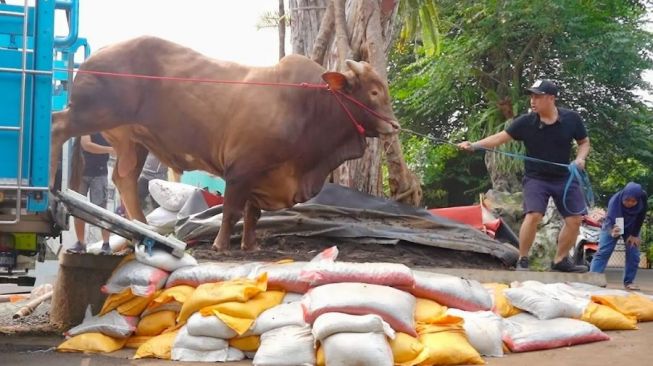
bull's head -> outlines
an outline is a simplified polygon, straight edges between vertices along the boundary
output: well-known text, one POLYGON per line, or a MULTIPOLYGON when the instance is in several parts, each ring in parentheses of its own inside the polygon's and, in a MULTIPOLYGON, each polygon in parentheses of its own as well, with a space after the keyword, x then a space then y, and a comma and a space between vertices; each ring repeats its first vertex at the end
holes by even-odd
POLYGON ((362 113, 355 113, 359 116, 362 116, 358 122, 362 124, 366 135, 372 137, 397 133, 399 129, 399 125, 393 113, 387 83, 383 81, 368 62, 358 62, 347 59, 346 63, 350 70, 343 73, 335 72, 325 72, 322 76, 332 90, 341 92, 364 105, 360 106, 351 101, 343 100, 346 108, 353 112, 360 108, 362 113))

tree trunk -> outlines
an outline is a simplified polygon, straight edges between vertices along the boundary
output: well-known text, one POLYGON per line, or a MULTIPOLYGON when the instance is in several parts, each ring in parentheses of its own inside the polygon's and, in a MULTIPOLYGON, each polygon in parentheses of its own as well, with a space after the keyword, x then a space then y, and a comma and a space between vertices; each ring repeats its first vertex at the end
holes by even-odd
MULTIPOLYGON (((515 174, 511 172, 506 172, 505 169, 501 169, 501 164, 497 161, 500 157, 495 153, 487 152, 484 159, 487 170, 491 180, 493 190, 509 192, 513 193, 521 191, 522 189, 521 183, 515 174)), ((497 102, 498 109, 501 113, 503 120, 510 120, 514 118, 512 100, 508 97, 507 97, 497 102)))
POLYGON ((279 51, 279 61, 285 56, 285 44, 286 24, 285 11, 284 0, 279 0, 279 20, 278 29, 279 51))
POLYGON ((293 49, 292 53, 310 56, 315 42, 318 38, 318 34, 320 29, 321 20, 326 10, 328 0, 289 0, 289 11, 291 19, 291 42, 293 49))
MULTIPOLYGON (((303 39, 305 43, 309 37, 314 41, 311 56, 314 61, 321 62, 329 70, 343 70, 345 58, 368 61, 385 81, 387 77, 387 57, 395 34, 394 19, 397 10, 398 0, 333 0, 328 2, 328 9, 324 12, 320 30, 307 30, 306 25, 295 25, 297 18, 293 18, 293 39, 303 39), (305 31, 305 33, 294 33, 297 31, 305 31)), ((421 187, 417 176, 409 170, 404 160, 400 143, 397 135, 381 139, 367 139, 367 148, 362 158, 346 162, 333 172, 331 181, 377 196, 383 196, 383 158, 385 154, 388 167, 390 196, 397 201, 417 206, 421 200, 421 187)), ((302 1, 294 0, 296 4, 302 1)))

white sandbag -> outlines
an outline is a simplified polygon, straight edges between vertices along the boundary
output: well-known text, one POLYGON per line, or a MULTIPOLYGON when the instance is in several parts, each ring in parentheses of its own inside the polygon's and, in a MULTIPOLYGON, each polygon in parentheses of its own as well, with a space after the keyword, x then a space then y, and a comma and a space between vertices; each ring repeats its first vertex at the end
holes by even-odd
POLYGON ((305 326, 307 325, 304 319, 302 307, 300 302, 292 302, 294 303, 281 304, 267 310, 266 310, 257 317, 253 326, 247 333, 249 335, 260 335, 274 329, 292 325, 299 326, 305 326))
POLYGON ((416 335, 413 317, 416 303, 415 297, 408 293, 391 287, 378 285, 359 283, 337 283, 320 286, 312 289, 304 296, 302 302, 304 317, 307 323, 312 324, 320 315, 331 312, 340 312, 355 315, 377 314, 385 321, 396 331, 403 332, 415 337, 416 335))
POLYGON ((255 357, 256 353, 257 352, 253 352, 249 351, 248 352, 244 352, 242 353, 246 356, 244 357, 248 359, 253 359, 255 357))
POLYGON ((301 301, 304 295, 304 294, 301 293, 287 292, 282 300, 282 303, 290 303, 294 302, 301 301))
POLYGON ((307 280, 313 286, 318 286, 323 284, 343 282, 355 282, 391 286, 404 286, 411 287, 415 284, 411 269, 402 264, 396 263, 366 263, 338 262, 320 261, 307 264, 301 274, 301 278, 307 280))
POLYGON ((540 320, 529 314, 522 313, 506 319, 504 323, 504 333, 503 340, 512 352, 523 352, 556 348, 611 339, 594 325, 580 320, 565 318, 561 318, 546 320, 540 320))
POLYGON ((553 288, 544 286, 528 286, 523 287, 507 289, 503 292, 513 305, 532 314, 541 320, 560 318, 580 318, 589 303, 589 300, 571 296, 560 291, 555 291, 553 288))
POLYGON ((177 212, 181 209, 188 199, 195 191, 199 190, 198 188, 191 185, 180 183, 167 181, 159 179, 150 180, 148 187, 150 194, 159 205, 170 211, 177 212))
POLYGON ((101 333, 107 336, 118 338, 127 338, 135 331, 138 321, 138 317, 123 316, 114 310, 102 316, 92 316, 90 305, 86 309, 85 317, 82 323, 68 330, 68 331, 63 334, 68 337, 72 337, 80 334, 89 333, 101 333))
POLYGON ((175 347, 200 351, 213 351, 228 348, 228 341, 224 339, 214 337, 202 336, 194 336, 189 334, 187 330, 187 326, 183 326, 179 331, 173 344, 173 350, 175 347))
POLYGON ((220 263, 212 262, 210 263, 202 263, 196 266, 181 268, 172 272, 167 282, 165 287, 168 288, 180 285, 187 285, 195 287, 205 283, 209 283, 225 281, 237 278, 247 278, 254 268, 260 266, 260 263, 253 262, 244 264, 232 263, 220 263))
POLYGON ((459 317, 464 319, 464 329, 470 343, 481 355, 493 357, 503 357, 503 343, 502 339, 503 329, 503 319, 499 316, 490 311, 473 312, 469 312, 457 309, 447 309, 447 314, 459 317))
POLYGON ((244 360, 245 356, 243 352, 235 348, 227 347, 229 348, 210 351, 200 351, 178 347, 173 347, 171 353, 171 359, 175 361, 196 362, 231 362, 244 360))
POLYGON ((173 232, 178 218, 177 213, 166 209, 163 207, 158 207, 155 209, 146 216, 146 220, 148 224, 154 228, 157 233, 164 234, 168 234, 173 232))
POLYGON ((316 354, 314 346, 314 340, 309 326, 288 326, 272 330, 261 335, 260 340, 260 345, 251 363, 255 366, 311 366, 316 364, 316 354))
POLYGON ((178 258, 162 249, 157 248, 153 248, 150 256, 145 245, 137 245, 135 248, 135 252, 136 260, 142 263, 171 272, 172 272, 180 268, 192 266, 197 266, 197 261, 194 257, 185 252, 182 258, 178 258))
POLYGON ((336 333, 326 338, 322 343, 326 365, 330 365, 344 366, 348 365, 365 366, 392 366, 394 363, 393 354, 385 336, 383 333, 336 333))
POLYGON ((158 268, 133 260, 122 265, 116 269, 107 282, 100 290, 106 294, 114 294, 119 293, 128 288, 131 288, 132 293, 137 296, 146 297, 150 296, 163 287, 168 277, 168 272, 158 268))
POLYGON ((209 316, 205 317, 198 313, 194 313, 188 320, 185 327, 187 333, 194 336, 213 337, 215 338, 230 339, 239 335, 234 330, 229 327, 221 320, 215 316, 209 316))
POLYGON ((313 324, 312 331, 314 337, 317 341, 321 341, 330 336, 337 333, 381 333, 392 339, 395 339, 395 331, 379 316, 374 314, 362 315, 352 315, 343 313, 331 312, 320 315, 313 324))
POLYGON ((268 281, 268 288, 298 293, 304 293, 308 291, 310 284, 308 280, 301 278, 301 274, 308 262, 291 262, 289 263, 261 263, 253 269, 248 278, 257 278, 263 273, 267 273, 268 281))
MULTIPOLYGON (((129 240, 120 236, 114 234, 110 234, 109 241, 110 247, 112 252, 117 252, 122 250, 130 244, 129 240)), ((86 247, 87 253, 92 254, 100 254, 103 244, 103 240, 100 240, 93 243, 88 243, 86 247)))
POLYGON ((610 289, 592 285, 584 283, 572 282, 566 285, 575 290, 577 290, 579 295, 584 297, 591 298, 591 296, 629 296, 632 292, 616 289, 610 289))
POLYGON ((415 282, 414 288, 399 287, 418 297, 433 300, 442 305, 468 311, 492 310, 492 299, 489 293, 478 281, 465 279, 449 275, 420 271, 413 271, 415 282))

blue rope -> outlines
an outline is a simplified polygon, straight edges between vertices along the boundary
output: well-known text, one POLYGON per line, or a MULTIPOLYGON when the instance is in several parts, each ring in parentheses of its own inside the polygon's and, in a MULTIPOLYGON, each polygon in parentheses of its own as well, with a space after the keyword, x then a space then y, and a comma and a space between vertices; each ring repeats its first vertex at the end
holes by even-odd
MULTIPOLYGON (((473 145, 475 151, 480 150, 488 152, 501 154, 509 157, 541 163, 568 168, 569 176, 566 182, 563 194, 563 205, 565 210, 573 215, 580 215, 585 213, 588 207, 593 207, 595 203, 594 195, 589 178, 586 171, 579 169, 575 163, 565 164, 545 160, 531 157, 525 155, 497 150, 473 145), (574 212, 568 209, 567 202, 567 194, 575 179, 578 183, 583 192, 585 206, 580 212, 574 212)), ((456 144, 446 140, 423 134, 410 130, 402 128, 402 131, 408 132, 431 140, 456 146, 456 144)))

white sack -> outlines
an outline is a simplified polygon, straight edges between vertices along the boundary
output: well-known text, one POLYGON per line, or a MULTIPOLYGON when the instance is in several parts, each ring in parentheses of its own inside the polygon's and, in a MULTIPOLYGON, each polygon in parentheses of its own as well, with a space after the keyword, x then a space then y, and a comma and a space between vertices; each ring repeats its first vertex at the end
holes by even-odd
POLYGON ((85 316, 83 322, 67 331, 64 335, 71 337, 81 334, 97 332, 115 338, 127 338, 135 331, 138 321, 138 317, 123 316, 114 310, 102 316, 93 316, 89 305, 86 310, 85 316))
POLYGON ((162 207, 170 211, 177 212, 180 210, 192 194, 199 189, 199 188, 186 184, 174 182, 171 182, 159 179, 150 180, 148 187, 150 194, 157 203, 162 207))
POLYGON ((260 335, 271 330, 291 325, 300 326, 305 326, 307 325, 304 319, 302 307, 300 302, 292 302, 294 303, 281 304, 266 310, 257 317, 253 326, 247 333, 250 335, 260 335))
POLYGON ((326 364, 330 366, 345 366, 349 365, 364 366, 391 366, 395 363, 392 351, 383 333, 337 333, 326 338, 323 342, 323 347, 326 364))
POLYGON ((178 218, 177 213, 166 209, 162 207, 158 207, 155 209, 146 216, 146 220, 148 224, 154 228, 156 232, 165 235, 173 232, 178 218))
POLYGON ((259 348, 256 353, 252 362, 253 366, 313 366, 316 362, 316 352, 314 346, 314 341, 310 327, 306 326, 302 327, 298 326, 287 326, 272 330, 261 335, 259 348))
MULTIPOLYGON (((111 234, 109 238, 109 242, 112 253, 120 251, 126 247, 130 244, 129 240, 120 236, 113 234, 111 234)), ((92 254, 100 254, 103 244, 103 240, 100 240, 93 243, 88 243, 86 247, 87 253, 92 254)))
POLYGON ((323 284, 343 282, 355 282, 391 286, 406 286, 411 287, 415 284, 411 269, 402 264, 394 263, 369 263, 335 262, 321 261, 307 264, 301 274, 301 278, 307 280, 313 286, 318 286, 323 284))
POLYGON ((137 296, 146 297, 150 296, 163 287, 168 277, 168 272, 158 268, 134 260, 124 264, 117 268, 108 280, 106 285, 102 286, 102 292, 106 294, 114 294, 119 293, 128 288, 131 288, 132 293, 137 296))
POLYGON ((413 271, 415 282, 414 288, 401 288, 411 293, 417 297, 429 299, 433 300, 442 305, 468 311, 492 310, 492 298, 486 289, 477 281, 473 280, 469 280, 454 276, 420 271, 413 271))
POLYGON ((180 268, 192 266, 197 266, 197 261, 194 257, 185 252, 182 258, 178 258, 162 249, 156 248, 152 248, 152 255, 149 254, 145 245, 137 245, 135 248, 135 252, 136 260, 142 263, 171 272, 172 272, 180 268))
POLYGON ((232 263, 222 263, 213 262, 209 263, 201 263, 197 266, 181 268, 172 272, 166 284, 166 288, 182 285, 187 285, 195 287, 205 283, 209 283, 225 281, 237 278, 247 278, 255 267, 260 266, 260 263, 253 262, 244 264, 232 263))
POLYGON ((530 286, 516 288, 506 289, 504 293, 511 303, 516 307, 532 314, 541 320, 560 318, 580 318, 589 303, 589 300, 575 297, 550 287, 542 286, 530 286))
POLYGON ((379 333, 384 334, 391 339, 395 339, 395 332, 380 316, 372 314, 364 315, 353 315, 342 313, 332 312, 320 315, 313 324, 312 333, 316 341, 322 341, 328 337, 338 333, 379 333))
POLYGON ((188 334, 195 336, 213 337, 215 338, 230 339, 235 337, 238 335, 234 330, 230 328, 216 316, 209 316, 205 317, 198 313, 194 313, 188 320, 185 327, 188 334))
POLYGON ((503 319, 497 315, 490 311, 474 312, 470 312, 449 308, 447 313, 464 319, 464 329, 470 343, 481 355, 493 357, 499 357, 503 356, 503 343, 502 339, 503 327, 503 319))
POLYGON ((253 269, 249 275, 249 278, 256 278, 263 273, 267 273, 269 289, 279 289, 290 292, 301 293, 307 292, 310 286, 309 281, 301 278, 301 274, 308 262, 291 262, 289 263, 261 263, 253 269))

